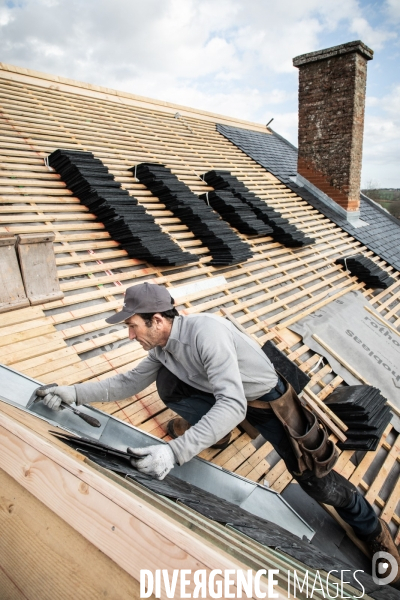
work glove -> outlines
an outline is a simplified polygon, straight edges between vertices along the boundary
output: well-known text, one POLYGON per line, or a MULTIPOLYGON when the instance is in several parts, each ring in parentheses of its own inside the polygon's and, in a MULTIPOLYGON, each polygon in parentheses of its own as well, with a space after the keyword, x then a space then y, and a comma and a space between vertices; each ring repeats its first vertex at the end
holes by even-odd
POLYGON ((69 405, 70 405, 76 402, 76 393, 75 386, 55 386, 48 388, 44 389, 40 389, 40 388, 36 391, 36 395, 43 397, 43 403, 51 409, 54 410, 59 410, 62 401, 69 405))
POLYGON ((163 480, 166 476, 175 465, 175 457, 172 450, 168 444, 160 444, 142 448, 127 448, 127 452, 134 455, 134 457, 130 459, 132 465, 141 472, 149 475, 159 480, 163 480))

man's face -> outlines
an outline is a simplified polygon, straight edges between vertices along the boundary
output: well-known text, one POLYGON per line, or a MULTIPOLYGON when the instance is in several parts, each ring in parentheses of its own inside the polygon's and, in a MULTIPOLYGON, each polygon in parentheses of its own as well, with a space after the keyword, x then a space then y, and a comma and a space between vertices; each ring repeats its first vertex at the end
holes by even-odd
POLYGON ((171 325, 168 320, 161 316, 162 315, 154 315, 150 328, 145 322, 140 315, 134 315, 125 321, 125 323, 129 329, 129 339, 138 341, 141 345, 143 349, 147 351, 158 346, 165 346, 168 340, 169 334, 171 329, 171 325))

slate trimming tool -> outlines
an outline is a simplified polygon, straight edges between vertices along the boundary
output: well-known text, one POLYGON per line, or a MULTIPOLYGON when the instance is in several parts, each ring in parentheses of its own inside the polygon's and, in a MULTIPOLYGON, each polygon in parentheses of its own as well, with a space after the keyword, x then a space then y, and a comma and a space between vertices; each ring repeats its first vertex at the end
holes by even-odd
MULTIPOLYGON (((66 403, 62 401, 60 406, 61 410, 68 409, 85 421, 88 424, 93 427, 101 427, 101 423, 93 417, 82 412, 66 403)), ((43 398, 37 395, 38 389, 43 390, 59 386, 55 383, 51 383, 43 386, 39 386, 34 392, 31 397, 26 406, 27 409, 31 408, 35 403, 41 401, 43 398)))

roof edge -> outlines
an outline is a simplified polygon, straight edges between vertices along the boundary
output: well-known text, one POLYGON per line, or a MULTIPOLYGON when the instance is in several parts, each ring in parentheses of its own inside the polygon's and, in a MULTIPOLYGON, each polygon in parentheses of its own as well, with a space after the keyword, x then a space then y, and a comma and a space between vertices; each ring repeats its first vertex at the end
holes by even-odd
POLYGON ((105 99, 121 103, 150 108, 172 114, 179 111, 182 116, 191 117, 215 123, 220 122, 235 126, 240 125, 249 129, 270 133, 264 125, 186 106, 137 95, 131 93, 100 86, 42 72, 0 62, 0 78, 28 83, 34 83, 43 87, 57 90, 70 91, 83 95, 105 99))
POLYGON ((362 55, 367 61, 373 59, 374 51, 367 46, 360 40, 350 42, 316 51, 311 52, 293 57, 293 66, 298 67, 313 62, 324 60, 334 57, 349 53, 353 53, 356 52, 362 55))
POLYGON ((394 223, 399 226, 400 226, 400 219, 399 219, 393 215, 386 209, 376 201, 369 197, 365 194, 362 192, 360 192, 360 197, 380 211, 388 218, 394 223))

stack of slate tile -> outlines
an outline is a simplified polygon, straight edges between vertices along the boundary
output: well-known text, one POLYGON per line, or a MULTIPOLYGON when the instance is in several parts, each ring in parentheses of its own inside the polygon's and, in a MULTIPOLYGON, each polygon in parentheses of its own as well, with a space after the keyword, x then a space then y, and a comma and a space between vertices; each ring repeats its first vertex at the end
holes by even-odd
POLYGON ((251 249, 208 205, 195 194, 168 169, 164 165, 151 163, 142 163, 131 169, 139 180, 176 216, 208 247, 213 259, 210 264, 215 265, 230 265, 244 262, 253 256, 251 249))
POLYGON ((385 399, 377 388, 367 385, 358 385, 354 386, 345 386, 338 388, 328 396, 325 402, 330 409, 347 425, 348 429, 345 433, 347 440, 343 443, 339 442, 338 446, 344 450, 376 450, 380 439, 386 427, 390 422, 392 415, 385 399))
POLYGON ((335 262, 335 264, 343 265, 346 270, 350 271, 351 275, 356 276, 359 280, 365 282, 370 288, 380 288, 385 289, 396 282, 393 278, 389 276, 387 272, 380 268, 375 262, 361 254, 357 254, 351 256, 338 258, 335 262))
POLYGON ((232 191, 233 195, 249 206, 254 212, 259 219, 272 228, 271 237, 280 243, 289 247, 298 247, 312 244, 315 240, 307 236, 293 225, 277 211, 270 207, 252 192, 240 181, 228 171, 213 170, 204 174, 202 177, 206 182, 216 190, 227 190, 232 191))
POLYGON ((200 195, 200 198, 209 204, 214 210, 220 214, 222 218, 241 233, 249 235, 260 235, 267 236, 272 234, 272 228, 259 219, 251 208, 241 200, 233 195, 233 193, 227 190, 219 190, 200 195))
POLYGON ((122 189, 119 182, 115 181, 113 176, 101 160, 94 158, 93 153, 67 150, 57 150, 49 156, 49 163, 60 175, 68 187, 102 222, 114 240, 118 241, 130 257, 143 259, 155 265, 181 265, 198 261, 197 257, 180 249, 167 234, 163 232, 154 220, 128 191, 122 189))

